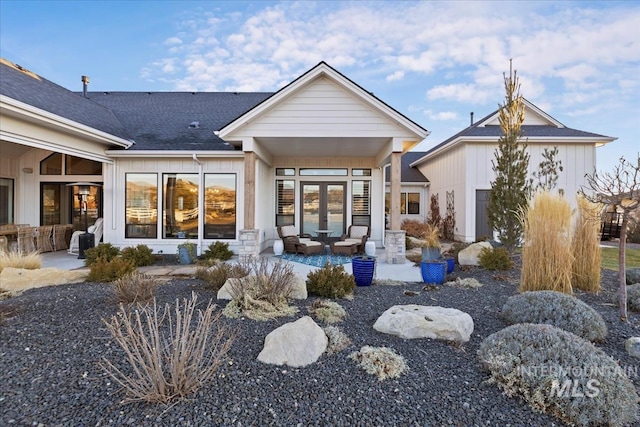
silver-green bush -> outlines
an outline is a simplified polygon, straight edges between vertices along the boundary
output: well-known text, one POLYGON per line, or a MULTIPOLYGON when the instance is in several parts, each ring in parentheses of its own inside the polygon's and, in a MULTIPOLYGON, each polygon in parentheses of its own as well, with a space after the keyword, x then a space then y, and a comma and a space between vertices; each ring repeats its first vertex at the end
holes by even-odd
POLYGON ((640 312, 640 284, 627 285, 627 301, 629 310, 640 312))
POLYGON ((572 296, 557 291, 531 291, 510 297, 502 308, 502 316, 508 324, 525 323, 549 324, 570 332, 590 341, 601 341, 606 338, 608 331, 602 316, 587 304, 572 296))
POLYGON ((550 325, 524 323, 510 326, 489 336, 481 343, 478 355, 482 366, 491 373, 490 382, 495 383, 509 396, 521 395, 533 409, 549 413, 570 424, 581 426, 624 426, 634 423, 638 417, 637 393, 633 384, 615 360, 589 342, 571 333, 550 325))

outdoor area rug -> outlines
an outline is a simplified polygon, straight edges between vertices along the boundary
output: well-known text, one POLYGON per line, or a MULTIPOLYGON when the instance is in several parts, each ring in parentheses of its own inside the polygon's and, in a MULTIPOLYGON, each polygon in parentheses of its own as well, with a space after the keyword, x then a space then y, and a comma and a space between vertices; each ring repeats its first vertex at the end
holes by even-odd
POLYGON ((317 267, 322 267, 328 262, 334 265, 339 264, 351 263, 351 256, 335 255, 311 255, 307 256, 287 253, 276 257, 287 260, 317 267))

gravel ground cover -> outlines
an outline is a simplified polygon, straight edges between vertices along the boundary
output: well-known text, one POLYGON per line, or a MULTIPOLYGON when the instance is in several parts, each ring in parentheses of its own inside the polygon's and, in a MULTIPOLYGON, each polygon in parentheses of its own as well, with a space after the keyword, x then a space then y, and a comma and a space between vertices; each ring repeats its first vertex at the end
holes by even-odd
MULTIPOLYGON (((223 319, 235 328, 238 334, 227 361, 219 371, 217 378, 187 399, 166 405, 138 403, 121 404, 124 393, 97 365, 103 356, 114 362, 123 361, 123 354, 109 335, 101 320, 114 314, 118 308, 110 301, 108 285, 92 283, 34 289, 0 303, 11 306, 17 312, 0 327, 0 426, 101 426, 105 425, 164 426, 552 426, 564 425, 556 419, 533 411, 521 399, 506 397, 495 385, 485 384, 488 376, 479 365, 476 353, 483 338, 507 326, 500 318, 500 309, 508 297, 516 293, 519 271, 490 272, 474 268, 454 273, 458 278, 473 277, 485 285, 478 289, 462 289, 444 286, 432 291, 424 290, 422 283, 408 283, 396 286, 385 285, 357 288, 354 300, 339 300, 349 315, 339 326, 352 339, 352 345, 340 353, 322 356, 315 364, 302 368, 266 365, 256 361, 266 335, 276 327, 305 315, 314 298, 293 303, 301 310, 293 317, 261 322, 244 319, 223 319), (376 332, 371 325, 387 308, 397 304, 439 305, 463 310, 474 318, 475 330, 469 342, 461 346, 430 339, 406 340, 376 332), (406 359, 409 371, 397 379, 380 381, 363 370, 347 355, 365 345, 390 347, 406 359), (405 295, 405 289, 420 293, 412 296, 405 295)), ((604 290, 599 295, 575 294, 602 314, 609 329, 607 341, 598 344, 622 366, 640 373, 638 360, 627 356, 623 343, 629 336, 640 336, 640 315, 631 312, 630 323, 622 324, 618 319, 615 272, 604 271, 603 277, 604 290)), ((158 303, 172 302, 196 292, 203 306, 215 295, 195 279, 174 279, 161 286, 157 294, 158 303)), ((636 387, 640 386, 640 377, 631 378, 636 387)))

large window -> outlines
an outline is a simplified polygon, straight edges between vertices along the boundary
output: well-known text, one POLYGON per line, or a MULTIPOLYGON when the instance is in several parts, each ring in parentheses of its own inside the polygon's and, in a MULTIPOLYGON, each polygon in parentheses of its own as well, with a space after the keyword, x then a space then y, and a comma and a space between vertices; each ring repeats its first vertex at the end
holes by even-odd
POLYGON ((294 225, 295 221, 295 181, 291 180, 276 180, 276 226, 294 225))
POLYGON ((370 189, 371 181, 352 181, 352 225, 365 225, 370 226, 370 217, 371 213, 370 206, 370 189))
POLYGON ((205 174, 205 232, 204 239, 236 239, 236 174, 205 174))
MULTIPOLYGON (((420 193, 406 192, 401 192, 400 214, 411 214, 420 215, 420 193)), ((390 211, 390 193, 386 191, 385 196, 385 212, 388 214, 390 211)))
POLYGON ((60 153, 53 153, 40 162, 40 174, 43 175, 102 175, 102 163, 95 161, 68 155, 64 155, 60 153), (63 170, 63 158, 64 160, 64 173, 63 170))
POLYGON ((14 223, 14 180, 7 178, 0 178, 0 225, 9 224, 14 223))
POLYGON ((199 214, 198 197, 199 193, 198 174, 164 174, 163 177, 163 238, 186 238, 197 239, 198 235, 198 220, 199 214))
POLYGON ((125 235, 126 238, 157 238, 158 206, 158 182, 157 174, 153 173, 126 173, 126 186, 125 201, 126 209, 125 224, 126 222, 125 235))

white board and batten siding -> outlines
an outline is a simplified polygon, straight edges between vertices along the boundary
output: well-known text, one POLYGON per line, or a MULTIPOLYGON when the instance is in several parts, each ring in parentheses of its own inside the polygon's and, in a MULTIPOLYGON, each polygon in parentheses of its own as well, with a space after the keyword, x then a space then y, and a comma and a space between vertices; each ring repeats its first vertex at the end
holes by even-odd
POLYGON ((321 77, 301 88, 292 96, 283 100, 258 117, 253 119, 239 131, 237 135, 263 137, 392 137, 400 138, 404 137, 414 139, 415 135, 396 123, 389 117, 327 78, 321 77))
POLYGON ((429 198, 425 203, 427 216, 429 214, 430 198, 432 194, 438 194, 438 199, 442 217, 446 214, 446 193, 454 191, 454 204, 456 225, 454 232, 456 239, 463 240, 468 227, 465 213, 469 206, 468 195, 466 194, 467 182, 467 178, 469 175, 468 156, 465 145, 459 145, 440 154, 418 165, 420 172, 429 179, 430 183, 429 188, 429 198))

